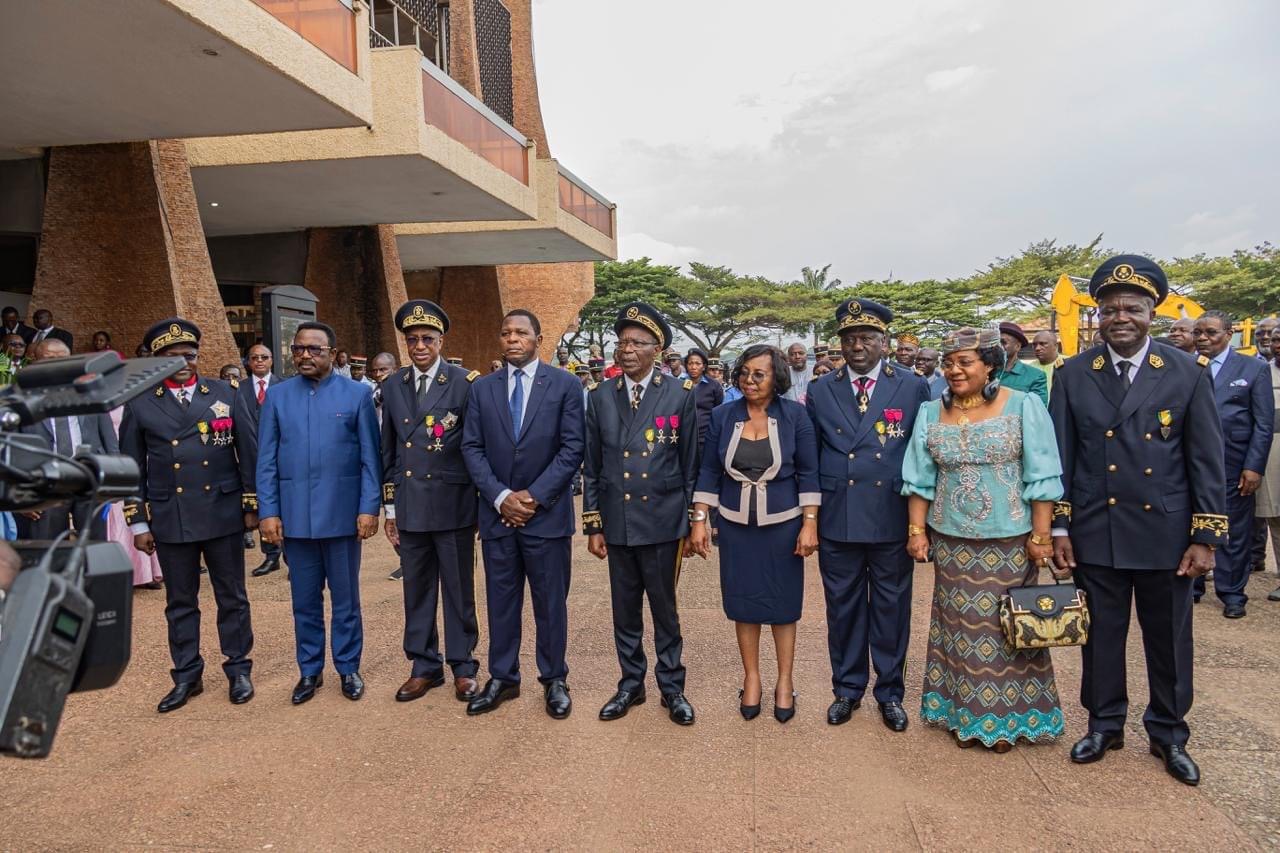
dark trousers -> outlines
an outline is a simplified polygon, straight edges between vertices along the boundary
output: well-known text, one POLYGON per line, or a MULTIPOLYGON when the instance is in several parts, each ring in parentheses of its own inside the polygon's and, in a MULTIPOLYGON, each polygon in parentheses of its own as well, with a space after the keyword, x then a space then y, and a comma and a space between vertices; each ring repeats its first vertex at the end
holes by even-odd
POLYGON ((1167 745, 1186 745, 1190 733, 1184 719, 1193 702, 1192 580, 1170 571, 1124 570, 1101 566, 1080 564, 1075 571, 1075 579, 1086 594, 1091 620, 1089 642, 1082 647, 1081 703, 1089 712, 1089 731, 1111 734, 1123 733, 1128 709, 1126 661, 1126 645, 1132 605, 1135 601, 1146 661, 1150 700, 1142 720, 1152 742, 1167 745))
POLYGON ((869 657, 876 673, 875 697, 878 702, 901 702, 904 696, 905 665, 910 631, 910 614, 914 563, 905 550, 905 542, 877 543, 845 543, 820 539, 819 562, 827 609, 828 643, 833 675, 832 682, 835 696, 856 700, 861 699, 869 683, 869 657))
POLYGON ((433 677, 442 676, 444 660, 440 653, 436 618, 439 600, 443 591, 443 616, 447 662, 455 677, 475 677, 479 665, 473 654, 478 642, 473 572, 474 564, 474 529, 469 527, 456 530, 421 533, 399 530, 405 614, 404 652, 412 664, 412 677, 433 677))
POLYGON ((296 654, 301 676, 314 676, 323 673, 325 658, 324 590, 327 585, 330 591, 332 656, 336 671, 342 676, 358 671, 362 657, 363 631, 359 592, 359 575, 361 556, 361 542, 356 536, 317 539, 285 538, 284 549, 288 562, 294 619, 296 654))
POLYGON ((644 619, 643 610, 644 598, 647 593, 653 623, 656 658, 655 675, 661 694, 684 693, 686 672, 682 659, 683 642, 677 610, 676 591, 682 555, 682 539, 671 542, 632 547, 608 545, 608 559, 615 646, 622 673, 617 689, 634 692, 643 689, 647 670, 647 663, 643 648, 644 619))
MULTIPOLYGON (((1213 584, 1216 596, 1225 605, 1246 605, 1248 598, 1245 590, 1251 570, 1256 501, 1255 495, 1241 496, 1237 484, 1238 480, 1229 483, 1226 489, 1226 507, 1229 518, 1229 535, 1227 541, 1216 549, 1213 584)), ((1194 583, 1196 597, 1203 596, 1206 586, 1204 578, 1198 577, 1194 583)))
POLYGON ((1265 519, 1254 518, 1253 525, 1254 531, 1250 559, 1250 565, 1251 571, 1254 566, 1265 567, 1268 532, 1268 526, 1265 519))
POLYGON ((541 683, 565 679, 568 672, 565 656, 568 629, 567 604, 571 572, 571 537, 541 538, 518 531, 511 535, 481 542, 484 560, 489 630, 489 671, 493 678, 510 683, 520 682, 519 660, 525 581, 529 582, 536 631, 536 659, 541 683))
MULTIPOLYGON (((64 504, 42 510, 40 519, 32 521, 15 513, 14 518, 16 524, 18 539, 51 540, 70 528, 73 517, 78 521, 86 510, 86 503, 78 502, 73 505, 64 504)), ((106 541, 106 525, 105 514, 101 511, 93 517, 90 526, 90 539, 96 541, 106 541)))
POLYGON ((198 598, 200 583, 200 563, 203 556, 213 590, 217 611, 217 626, 221 651, 225 658, 223 669, 229 679, 250 672, 252 663, 249 657, 254 641, 245 584, 245 566, 242 533, 236 532, 216 539, 187 543, 156 542, 157 554, 164 575, 169 647, 174 666, 170 673, 175 683, 198 681, 203 675, 204 661, 200 653, 200 612, 198 598))

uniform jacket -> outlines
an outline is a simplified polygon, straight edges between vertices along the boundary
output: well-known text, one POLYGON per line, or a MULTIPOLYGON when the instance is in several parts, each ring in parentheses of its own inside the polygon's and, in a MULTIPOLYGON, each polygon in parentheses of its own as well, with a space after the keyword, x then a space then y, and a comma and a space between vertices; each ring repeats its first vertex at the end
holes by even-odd
POLYGON ((608 545, 637 546, 670 542, 688 534, 688 512, 697 475, 698 427, 697 393, 692 380, 678 381, 654 369, 638 409, 633 413, 624 377, 598 384, 588 394, 583 510, 584 534, 604 533, 608 545))
MULTIPOLYGON (((77 416, 80 430, 80 444, 88 447, 90 453, 101 454, 114 454, 120 451, 117 434, 110 415, 106 414, 77 416)), ((24 426, 21 431, 25 433, 34 434, 48 439, 50 449, 54 448, 56 440, 53 431, 53 419, 46 419, 36 423, 24 426)))
POLYGON ((354 536, 358 514, 379 515, 380 508, 381 459, 377 421, 369 388, 334 372, 318 383, 299 375, 286 379, 268 393, 261 414, 257 475, 262 518, 280 517, 286 538, 315 539, 354 536))
POLYGON ((1088 350, 1057 368, 1050 408, 1063 467, 1064 498, 1054 508, 1053 528, 1068 530, 1078 562, 1123 569, 1174 570, 1190 542, 1219 545, 1227 540, 1222 436, 1206 359, 1192 359, 1170 346, 1152 341, 1146 359, 1126 394, 1104 343, 1088 350))
POLYGON ((1213 382, 1215 402, 1222 427, 1224 445, 1225 477, 1229 488, 1235 488, 1244 469, 1261 474, 1265 471, 1273 434, 1275 413, 1268 364, 1255 358, 1246 357, 1231 349, 1213 382))
POLYGON ((255 486, 256 438, 249 415, 232 384, 213 378, 198 377, 190 406, 185 409, 163 384, 125 404, 119 435, 119 449, 138 463, 142 477, 138 498, 124 502, 125 521, 131 524, 147 521, 156 540, 168 543, 198 542, 225 536, 244 529, 243 513, 258 510, 255 486))
POLYGON ((504 489, 528 490, 540 506, 522 531, 529 535, 546 538, 572 536, 575 527, 571 483, 583 460, 585 421, 582 384, 571 372, 539 362, 530 386, 519 440, 514 438, 507 391, 508 369, 488 374, 473 383, 464 420, 462 448, 465 465, 480 493, 479 527, 482 540, 514 535, 515 530, 504 525, 493 503, 504 489))
POLYGON ((480 375, 478 371, 468 371, 441 361, 422 406, 418 405, 413 368, 408 366, 387 377, 383 385, 382 430, 383 502, 393 510, 398 529, 419 533, 454 530, 475 525, 477 516, 477 493, 460 451, 468 397, 473 383, 480 375))
MULTIPOLYGON (((257 400, 257 378, 250 374, 249 378, 239 383, 238 393, 243 399, 247 408, 252 417, 252 421, 255 431, 259 423, 261 407, 257 400)), ((272 372, 268 377, 268 384, 267 389, 269 393, 277 385, 284 380, 272 372)))
POLYGON ((776 397, 768 408, 768 435, 773 462, 755 483, 732 466, 749 415, 745 398, 715 408, 706 439, 693 502, 718 507, 721 517, 740 524, 748 524, 751 519, 750 501, 755 505, 755 522, 759 527, 775 524, 800 516, 803 506, 817 505, 822 499, 818 489, 817 450, 813 425, 801 403, 776 397))
POLYGON ((872 389, 867 413, 860 414, 847 366, 811 383, 805 404, 816 428, 819 451, 819 475, 823 495, 819 527, 822 537, 841 542, 870 543, 905 541, 907 528, 906 498, 901 496, 903 460, 920 406, 931 399, 927 380, 900 367, 885 365, 872 389), (878 423, 884 430, 883 440, 878 423))

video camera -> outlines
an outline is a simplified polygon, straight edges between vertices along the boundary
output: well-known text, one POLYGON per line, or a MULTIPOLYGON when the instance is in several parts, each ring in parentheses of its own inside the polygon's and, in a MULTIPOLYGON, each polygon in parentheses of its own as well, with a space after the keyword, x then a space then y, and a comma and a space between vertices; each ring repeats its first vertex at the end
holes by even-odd
POLYGON ((141 478, 136 461, 126 456, 80 452, 69 458, 53 451, 46 429, 20 431, 47 418, 106 413, 183 369, 183 358, 121 359, 114 351, 41 361, 23 368, 0 398, 0 510, 39 510, 75 501, 75 529, 83 533, 70 543, 65 532, 52 542, 14 542, 22 567, 9 591, 0 590, 0 751, 22 757, 45 757, 49 753, 69 692, 110 687, 121 677, 130 657, 132 566, 119 544, 88 541, 91 520, 111 501, 136 495, 141 478))

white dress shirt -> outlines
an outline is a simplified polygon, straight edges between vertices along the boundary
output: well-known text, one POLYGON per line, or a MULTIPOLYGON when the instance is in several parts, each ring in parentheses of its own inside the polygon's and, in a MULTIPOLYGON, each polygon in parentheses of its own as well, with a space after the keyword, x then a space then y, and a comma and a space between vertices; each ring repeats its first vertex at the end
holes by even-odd
POLYGON ((1210 367, 1212 379, 1216 382, 1217 377, 1226 360, 1229 356, 1232 348, 1228 345, 1222 352, 1215 356, 1210 361, 1210 367))
POLYGON ((75 416, 68 416, 63 418, 51 418, 46 421, 45 425, 50 437, 50 447, 56 450, 56 422, 59 420, 65 420, 69 422, 69 429, 71 441, 71 453, 82 444, 82 435, 80 424, 79 417, 75 416))
POLYGON ((858 380, 864 375, 869 381, 866 392, 869 396, 874 392, 875 383, 879 381, 883 362, 876 361, 872 369, 865 374, 858 374, 851 367, 849 370, 849 380, 856 398, 858 391, 858 380))
MULTIPOLYGON (((523 431, 526 413, 532 386, 532 379, 540 363, 536 358, 522 367, 523 377, 519 380, 523 386, 523 393, 521 413, 521 430, 523 431)), ((507 374, 507 404, 509 410, 511 398, 515 391, 516 375, 517 368, 508 362, 506 366, 507 374)), ((493 504, 500 513, 500 507, 505 498, 512 493, 512 489, 506 488, 499 493, 493 504)))

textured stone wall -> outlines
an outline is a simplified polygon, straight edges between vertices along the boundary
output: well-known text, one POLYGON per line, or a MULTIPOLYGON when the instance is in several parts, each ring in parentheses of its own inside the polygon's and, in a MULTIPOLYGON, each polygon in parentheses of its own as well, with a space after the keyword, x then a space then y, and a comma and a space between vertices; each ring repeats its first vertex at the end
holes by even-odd
POLYGON ((394 330, 394 312, 407 298, 393 233, 389 225, 353 228, 313 229, 309 232, 308 253, 304 286, 318 297, 317 318, 333 327, 338 337, 338 345, 352 353, 370 357, 383 350, 396 353, 404 364, 407 360, 402 341, 394 330))
POLYGON ((73 331, 78 351, 88 348, 94 330, 108 329, 118 350, 130 357, 150 324, 173 315, 184 315, 203 329, 201 366, 205 372, 216 372, 216 366, 239 358, 211 268, 182 141, 157 141, 56 148, 51 150, 42 233, 32 305, 52 310, 56 324, 73 331))

